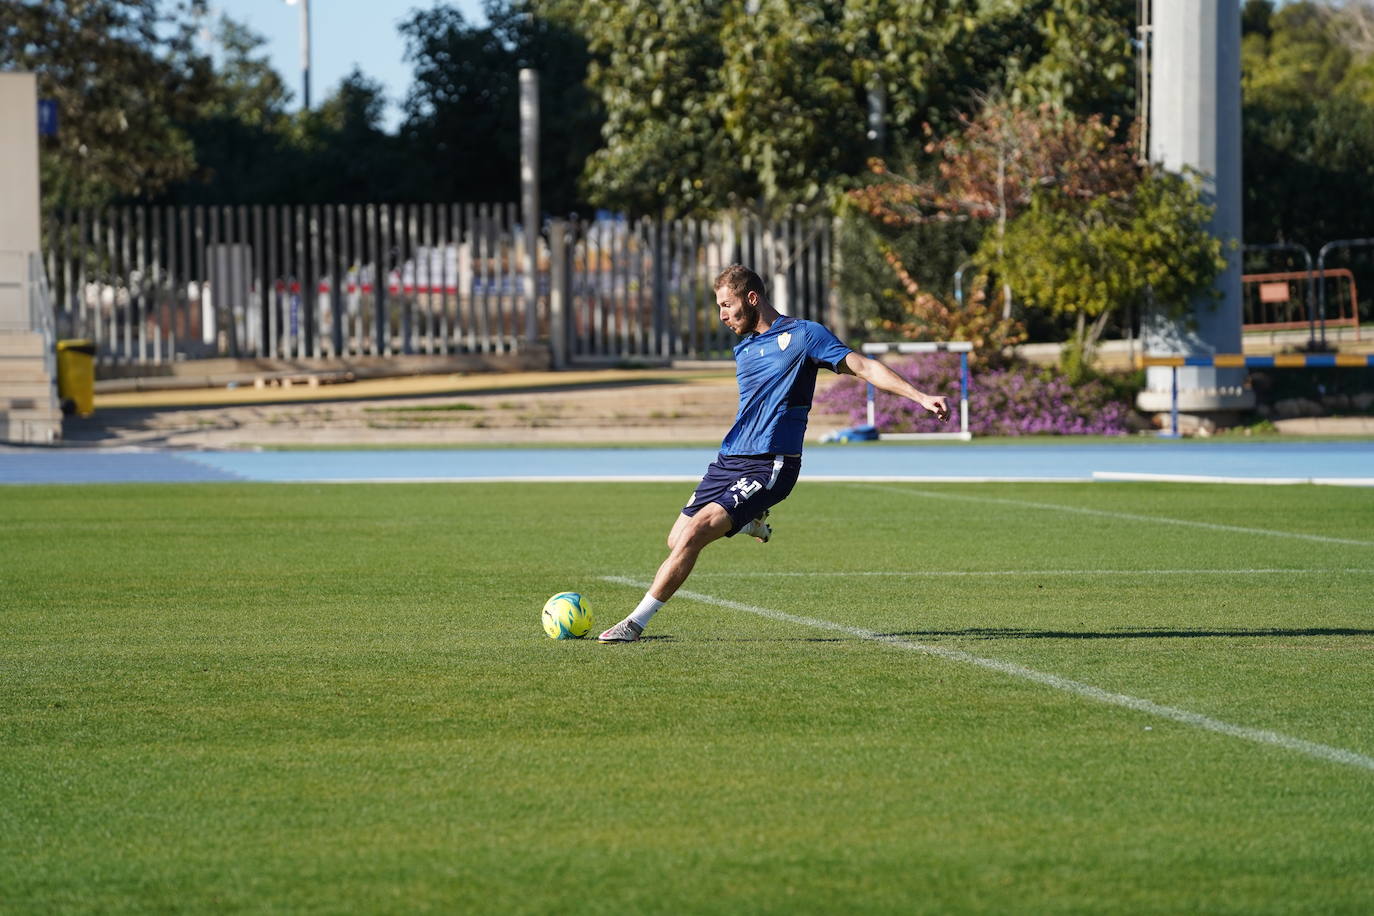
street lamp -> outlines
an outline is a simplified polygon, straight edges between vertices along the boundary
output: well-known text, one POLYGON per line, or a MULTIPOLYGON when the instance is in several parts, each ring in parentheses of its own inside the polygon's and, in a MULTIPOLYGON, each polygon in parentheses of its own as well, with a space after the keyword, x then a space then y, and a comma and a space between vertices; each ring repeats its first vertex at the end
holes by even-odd
POLYGON ((300 5, 300 43, 302 66, 303 106, 304 110, 310 110, 310 0, 285 0, 288 6, 300 5))

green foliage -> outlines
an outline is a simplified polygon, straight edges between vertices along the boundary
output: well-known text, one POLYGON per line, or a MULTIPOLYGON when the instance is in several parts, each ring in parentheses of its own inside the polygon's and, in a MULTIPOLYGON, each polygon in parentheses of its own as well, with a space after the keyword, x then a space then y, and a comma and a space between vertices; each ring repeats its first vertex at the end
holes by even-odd
POLYGON ((567 0, 534 0, 535 10, 584 34, 595 59, 588 76, 606 111, 602 148, 590 159, 585 177, 586 194, 599 205, 636 212, 707 213, 736 207, 773 213, 828 204, 835 191, 861 172, 866 157, 885 150, 866 135, 870 90, 881 89, 886 112, 887 150, 900 159, 917 153, 923 123, 944 130, 975 93, 1023 84, 1028 97, 1068 104, 1108 104, 1090 74, 1114 80, 1129 59, 1128 29, 1117 0, 1105 12, 1080 0, 1041 2, 1028 11, 1018 4, 936 0, 848 0, 844 2, 641 0, 612 4, 588 4, 567 0))
POLYGON ((103 204, 115 197, 150 195, 190 175, 196 166, 196 151, 184 125, 199 115, 209 93, 209 62, 194 55, 188 4, 178 4, 169 16, 157 0, 13 0, 0 5, 0 70, 33 71, 37 76, 39 97, 56 101, 61 124, 57 137, 43 140, 39 152, 44 205, 90 206, 103 204))
POLYGON ((265 38, 230 20, 222 18, 218 33, 223 52, 200 115, 184 126, 196 149, 197 168, 194 174, 154 196, 155 202, 172 204, 343 203, 412 198, 415 178, 397 138, 386 135, 381 126, 384 99, 382 87, 355 68, 314 110, 287 112, 290 93, 262 54, 265 38))
POLYGON ((486 24, 471 24, 454 7, 438 6, 417 10, 399 27, 407 42, 407 59, 415 65, 414 81, 405 101, 406 120, 400 133, 411 155, 412 194, 432 199, 465 200, 516 200, 520 195, 520 132, 518 72, 522 68, 538 69, 541 116, 541 203, 544 210, 563 213, 581 204, 576 184, 584 162, 596 145, 601 119, 596 102, 584 84, 589 60, 584 41, 558 24, 532 15, 524 2, 491 0, 485 5, 486 24))
POLYGON ((1061 0, 1041 4, 1036 29, 1045 51, 1020 75, 1013 73, 1007 84, 1014 100, 1028 105, 1049 104, 1084 114, 1096 113, 1125 120, 1132 114, 1135 64, 1132 32, 1137 13, 1134 0, 1061 0))
POLYGON ((1077 330, 1066 351, 1064 368, 1076 377, 1082 377, 1092 363, 1092 351, 1109 316, 1116 310, 1155 307, 1175 316, 1186 315, 1195 296, 1203 295, 1225 263, 1221 243, 1208 232, 1212 208, 1202 200, 1197 180, 1151 168, 1126 196, 1100 195, 1081 199, 1051 188, 1036 192, 1029 209, 1010 223, 1000 245, 988 240, 977 256, 978 262, 1007 281, 1027 305, 1053 313, 1074 315, 1077 330))
POLYGON ((1327 5, 1308 1, 1276 5, 1268 0, 1249 0, 1243 18, 1244 235, 1248 241, 1295 241, 1315 251, 1328 240, 1367 237, 1374 222, 1374 11, 1366 4, 1327 5))
POLYGON ((959 292, 967 298, 977 289, 977 276, 968 263, 986 228, 983 224, 967 220, 919 223, 900 227, 885 225, 851 204, 841 205, 837 235, 836 281, 848 321, 856 339, 873 339, 884 328, 910 319, 910 300, 893 270, 890 256, 896 259, 919 286, 941 297, 954 298, 956 273, 964 266, 959 292))
POLYGON ((962 301, 933 294, 922 288, 919 282, 909 274, 895 252, 887 249, 884 254, 888 267, 901 283, 902 294, 896 301, 899 308, 897 317, 879 322, 883 339, 966 341, 973 344, 974 349, 970 356, 970 365, 978 369, 1005 365, 1012 357, 1011 348, 1027 339, 1022 322, 1002 313, 1001 308, 988 303, 984 283, 978 283, 962 301))

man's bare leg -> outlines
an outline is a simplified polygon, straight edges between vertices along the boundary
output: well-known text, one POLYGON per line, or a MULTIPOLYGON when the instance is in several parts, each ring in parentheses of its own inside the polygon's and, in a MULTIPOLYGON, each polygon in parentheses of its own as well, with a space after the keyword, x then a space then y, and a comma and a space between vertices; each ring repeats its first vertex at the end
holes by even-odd
POLYGON ((601 634, 599 641, 607 643, 636 641, 648 621, 678 589, 690 574, 702 549, 710 543, 726 535, 733 525, 733 521, 723 507, 716 503, 709 503, 694 516, 679 516, 668 536, 669 555, 661 564, 649 590, 634 612, 619 623, 601 634))

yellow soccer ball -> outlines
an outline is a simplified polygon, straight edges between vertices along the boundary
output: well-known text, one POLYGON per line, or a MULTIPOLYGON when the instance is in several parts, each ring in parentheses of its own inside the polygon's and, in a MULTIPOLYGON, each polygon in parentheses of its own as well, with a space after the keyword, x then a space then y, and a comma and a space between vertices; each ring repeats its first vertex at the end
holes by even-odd
POLYGON ((593 627, 593 618, 587 601, 580 594, 572 592, 562 592, 551 597, 544 605, 541 616, 543 628, 550 638, 559 639, 584 638, 593 627))

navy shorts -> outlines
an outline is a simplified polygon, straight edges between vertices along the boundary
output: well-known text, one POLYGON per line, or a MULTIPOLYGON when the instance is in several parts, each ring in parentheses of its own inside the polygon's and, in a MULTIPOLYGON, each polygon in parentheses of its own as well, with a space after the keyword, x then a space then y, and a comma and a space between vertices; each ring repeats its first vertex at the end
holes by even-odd
POLYGON ((733 536, 739 529, 788 496, 798 479, 801 463, 800 455, 719 456, 709 467, 681 514, 693 517, 710 502, 718 503, 726 510, 732 521, 732 527, 726 536, 733 536))

